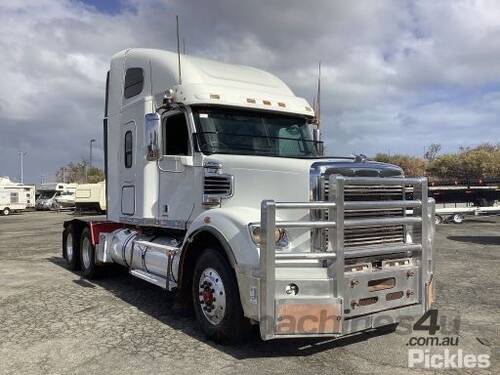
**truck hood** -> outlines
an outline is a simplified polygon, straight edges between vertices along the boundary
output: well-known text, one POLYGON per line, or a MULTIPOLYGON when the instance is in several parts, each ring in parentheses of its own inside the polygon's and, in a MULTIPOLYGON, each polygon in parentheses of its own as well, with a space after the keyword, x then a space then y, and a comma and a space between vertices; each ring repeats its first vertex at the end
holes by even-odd
MULTIPOLYGON (((399 167, 377 162, 356 160, 352 158, 299 159, 257 156, 227 155, 218 154, 209 156, 206 161, 212 161, 222 165, 222 172, 234 176, 233 196, 222 201, 222 208, 245 208, 254 214, 247 217, 252 222, 260 223, 260 208, 263 200, 273 200, 283 202, 306 202, 316 199, 317 184, 319 175, 336 173, 348 176, 378 176, 382 177, 401 176, 402 172, 399 167)), ((288 228, 289 237, 295 249, 306 251, 310 244, 310 231, 306 228, 288 228)), ((310 215, 310 210, 296 209, 298 210, 277 210, 275 219, 285 221, 303 221, 308 219, 310 215)))
POLYGON ((301 159, 259 156, 214 154, 207 158, 207 161, 212 161, 222 164, 224 173, 234 175, 234 193, 232 198, 224 202, 223 206, 242 206, 259 208, 262 200, 267 199, 279 201, 292 201, 301 202, 313 200, 311 193, 318 176, 322 174, 339 174, 347 176, 398 177, 403 175, 401 168, 389 164, 360 159, 335 157, 316 159, 301 159))

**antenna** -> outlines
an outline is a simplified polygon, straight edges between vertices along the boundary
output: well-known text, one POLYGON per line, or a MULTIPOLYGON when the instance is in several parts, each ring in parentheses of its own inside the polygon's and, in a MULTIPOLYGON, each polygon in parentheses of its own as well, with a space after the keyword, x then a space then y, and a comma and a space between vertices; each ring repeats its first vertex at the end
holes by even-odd
POLYGON ((177 41, 177 45, 178 65, 178 84, 181 85, 182 83, 181 64, 180 44, 179 24, 179 17, 180 16, 176 15, 176 25, 177 41))
POLYGON ((318 128, 320 127, 321 117, 321 102, 320 98, 321 92, 321 61, 319 61, 318 66, 318 80, 317 84, 316 105, 316 112, 317 124, 318 128))

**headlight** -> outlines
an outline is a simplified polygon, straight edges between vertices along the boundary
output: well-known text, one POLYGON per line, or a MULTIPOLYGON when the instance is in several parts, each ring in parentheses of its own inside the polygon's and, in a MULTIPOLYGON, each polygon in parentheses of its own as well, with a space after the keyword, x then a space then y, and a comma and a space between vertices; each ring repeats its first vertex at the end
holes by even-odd
MULTIPOLYGON (((287 247, 289 244, 288 235, 287 231, 283 228, 275 228, 274 235, 275 245, 278 247, 287 247)), ((256 245, 260 245, 261 241, 261 229, 259 225, 251 224, 249 228, 252 239, 256 245)))

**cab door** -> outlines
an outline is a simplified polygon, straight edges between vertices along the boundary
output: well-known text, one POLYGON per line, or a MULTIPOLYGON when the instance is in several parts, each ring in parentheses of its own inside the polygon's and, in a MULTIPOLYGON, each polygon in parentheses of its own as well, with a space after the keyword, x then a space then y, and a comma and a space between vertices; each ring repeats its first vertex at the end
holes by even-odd
POLYGON ((120 185, 121 207, 121 214, 129 216, 135 215, 136 211, 136 176, 137 154, 136 150, 137 138, 136 126, 135 121, 130 121, 123 125, 121 131, 121 140, 122 144, 120 161, 120 185))
POLYGON ((197 197, 197 185, 195 182, 195 168, 193 164, 193 151, 191 139, 191 133, 185 113, 178 110, 167 112, 162 118, 162 155, 158 162, 159 174, 159 178, 158 217, 161 225, 168 227, 180 229, 185 229, 188 221, 193 212, 195 205, 195 197, 197 197))

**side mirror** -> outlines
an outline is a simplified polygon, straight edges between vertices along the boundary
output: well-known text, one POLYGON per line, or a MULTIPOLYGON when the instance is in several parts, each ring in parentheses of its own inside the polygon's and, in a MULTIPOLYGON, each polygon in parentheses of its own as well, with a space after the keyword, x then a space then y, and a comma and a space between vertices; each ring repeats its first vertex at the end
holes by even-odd
POLYGON ((160 159, 160 144, 161 146, 160 137, 160 131, 161 119, 159 113, 147 113, 145 116, 145 139, 144 137, 146 152, 146 159, 149 161, 154 161, 160 159))

